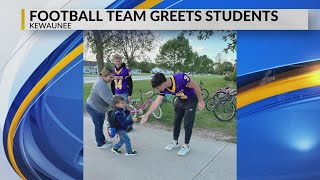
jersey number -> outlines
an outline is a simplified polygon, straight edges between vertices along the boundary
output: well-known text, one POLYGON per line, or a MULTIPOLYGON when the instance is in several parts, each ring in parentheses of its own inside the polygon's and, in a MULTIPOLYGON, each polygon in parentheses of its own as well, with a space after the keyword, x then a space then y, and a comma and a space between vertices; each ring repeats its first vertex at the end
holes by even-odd
POLYGON ((122 89, 122 79, 117 79, 119 80, 114 80, 115 82, 115 88, 118 89, 122 89))
POLYGON ((184 79, 189 82, 190 80, 190 78, 186 75, 184 75, 184 79))

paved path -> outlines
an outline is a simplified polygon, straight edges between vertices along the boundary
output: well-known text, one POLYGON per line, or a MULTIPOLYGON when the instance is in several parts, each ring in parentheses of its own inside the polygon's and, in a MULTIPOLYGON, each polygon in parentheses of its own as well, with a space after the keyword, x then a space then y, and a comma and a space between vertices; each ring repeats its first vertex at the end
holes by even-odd
MULTIPOLYGON (((191 150, 187 156, 181 157, 177 155, 178 149, 169 152, 163 149, 167 144, 171 142, 172 136, 172 132, 163 131, 136 125, 133 131, 129 133, 134 150, 138 152, 138 156, 128 157, 121 155, 117 155, 111 152, 110 149, 97 149, 95 144, 93 123, 88 115, 84 115, 84 179, 93 179, 98 180, 102 179, 125 180, 202 180, 236 180, 236 144, 200 138, 193 136, 191 140, 191 150)), ((125 153, 125 145, 120 149, 125 153)), ((118 139, 114 138, 112 141, 116 143, 118 139)), ((183 139, 184 135, 182 133, 180 139, 183 139)))

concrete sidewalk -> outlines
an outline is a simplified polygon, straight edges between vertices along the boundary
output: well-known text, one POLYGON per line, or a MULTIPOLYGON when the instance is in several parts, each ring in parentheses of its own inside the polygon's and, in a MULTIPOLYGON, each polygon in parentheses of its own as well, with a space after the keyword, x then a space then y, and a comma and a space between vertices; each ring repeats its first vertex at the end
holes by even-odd
MULTIPOLYGON (((178 149, 171 151, 167 151, 163 148, 172 141, 172 132, 143 127, 135 124, 133 131, 129 133, 131 140, 133 149, 138 152, 138 156, 127 157, 124 155, 125 151, 125 145, 121 146, 122 155, 117 155, 111 152, 110 149, 97 149, 94 137, 94 128, 91 119, 88 115, 84 115, 84 179, 93 179, 98 180, 102 179, 125 180, 177 180, 181 179, 185 180, 189 180, 193 179, 198 180, 236 180, 236 144, 200 138, 193 136, 191 140, 191 150, 187 156, 181 157, 177 155, 178 149)), ((180 134, 180 142, 184 141, 184 134, 180 134)), ((118 138, 111 139, 115 144, 118 140, 118 138)), ((108 139, 107 134, 105 130, 105 135, 108 139)))

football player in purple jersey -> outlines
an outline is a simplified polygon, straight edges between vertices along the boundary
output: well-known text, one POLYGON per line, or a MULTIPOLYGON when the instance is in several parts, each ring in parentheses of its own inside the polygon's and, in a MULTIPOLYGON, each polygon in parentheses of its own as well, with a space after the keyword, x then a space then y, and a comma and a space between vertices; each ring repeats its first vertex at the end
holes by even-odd
POLYGON ((190 142, 197 106, 200 111, 203 109, 204 105, 201 92, 199 85, 186 74, 184 73, 178 73, 167 79, 164 74, 160 73, 156 73, 152 79, 151 82, 152 87, 159 90, 159 94, 157 98, 153 103, 147 113, 142 117, 141 122, 143 124, 147 122, 148 118, 157 108, 162 102, 165 97, 165 94, 172 94, 179 97, 174 107, 174 119, 173 138, 173 142, 166 146, 165 149, 169 151, 179 147, 178 141, 182 119, 184 119, 185 139, 184 144, 178 153, 178 155, 183 156, 187 154, 190 150, 189 142, 190 142))

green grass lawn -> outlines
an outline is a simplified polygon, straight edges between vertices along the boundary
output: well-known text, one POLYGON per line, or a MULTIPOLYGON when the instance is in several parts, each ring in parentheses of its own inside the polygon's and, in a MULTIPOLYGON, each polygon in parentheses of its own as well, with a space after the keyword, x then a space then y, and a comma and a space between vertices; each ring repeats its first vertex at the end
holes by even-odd
MULTIPOLYGON (((233 137, 231 142, 236 142, 236 121, 234 117, 230 122, 222 122, 217 120, 212 112, 210 112, 205 109, 201 111, 198 111, 196 115, 195 126, 197 128, 209 129, 214 131, 215 130, 225 133, 233 137)), ((232 84, 231 82, 223 80, 223 76, 212 75, 208 76, 195 76, 190 78, 194 79, 198 83, 200 83, 200 79, 203 83, 203 87, 207 89, 210 93, 209 98, 213 96, 214 92, 218 89, 225 86, 232 84)), ((171 127, 173 126, 173 108, 172 103, 165 103, 161 106, 163 113, 163 117, 159 120, 155 119, 151 114, 149 121, 160 121, 163 125, 171 127)), ((139 90, 141 89, 144 93, 145 92, 152 90, 150 83, 150 80, 144 80, 140 81, 134 81, 134 86, 132 98, 140 98, 139 90)), ((92 83, 84 84, 84 106, 86 101, 86 100, 90 93, 92 83)), ((233 84, 232 86, 234 89, 235 87, 233 84)), ((146 99, 147 97, 142 98, 146 99)))

